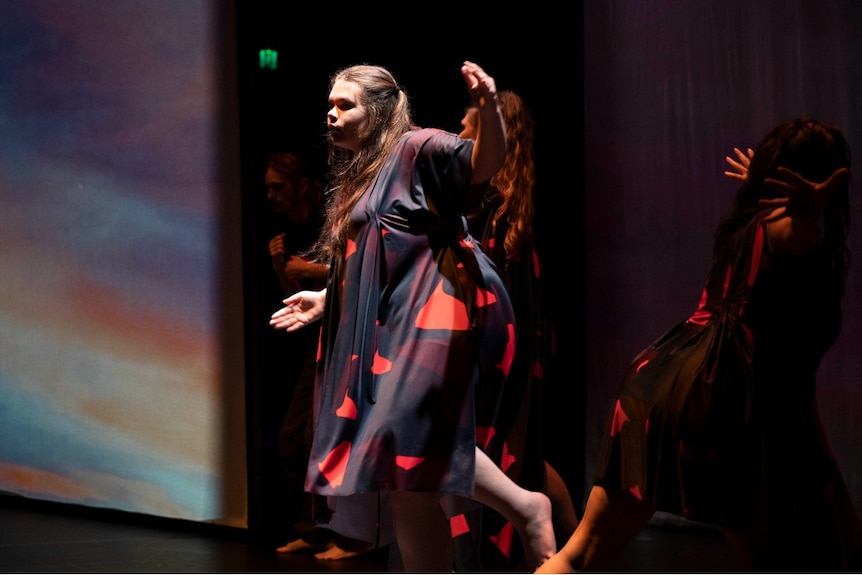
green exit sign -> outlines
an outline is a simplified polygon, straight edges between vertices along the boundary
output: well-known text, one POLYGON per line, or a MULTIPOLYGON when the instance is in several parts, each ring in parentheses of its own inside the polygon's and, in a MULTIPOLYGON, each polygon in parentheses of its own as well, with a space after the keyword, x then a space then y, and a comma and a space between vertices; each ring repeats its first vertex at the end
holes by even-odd
POLYGON ((260 69, 265 69, 276 70, 278 65, 278 55, 277 51, 269 49, 261 49, 259 53, 259 65, 260 69))

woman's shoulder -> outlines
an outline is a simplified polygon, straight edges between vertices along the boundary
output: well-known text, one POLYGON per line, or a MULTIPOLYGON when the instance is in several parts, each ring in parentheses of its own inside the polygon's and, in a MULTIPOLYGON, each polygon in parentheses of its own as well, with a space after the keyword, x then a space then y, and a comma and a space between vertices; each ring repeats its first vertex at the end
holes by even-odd
POLYGON ((420 154, 424 154, 449 156, 461 153, 465 150, 472 152, 473 140, 460 138, 458 135, 440 128, 418 128, 405 135, 404 142, 405 146, 411 149, 417 150, 421 150, 420 154))
POLYGON ((457 137, 456 135, 439 128, 421 128, 417 127, 405 135, 404 139, 408 144, 417 145, 421 145, 433 138, 437 137, 441 137, 445 138, 450 137, 457 137))

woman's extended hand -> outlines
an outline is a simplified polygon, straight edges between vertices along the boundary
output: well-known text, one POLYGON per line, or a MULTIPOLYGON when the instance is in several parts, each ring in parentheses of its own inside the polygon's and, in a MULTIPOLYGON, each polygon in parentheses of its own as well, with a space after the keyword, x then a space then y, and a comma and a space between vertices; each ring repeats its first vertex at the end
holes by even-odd
POLYGON ((728 156, 725 158, 727 162, 734 170, 725 170, 724 174, 730 178, 737 179, 744 182, 747 178, 750 161, 754 154, 754 150, 748 147, 745 153, 740 149, 735 147, 734 152, 738 160, 734 160, 732 157, 728 156))
POLYGON ((495 103, 496 94, 497 92, 495 80, 478 65, 470 61, 465 61, 462 66, 461 72, 469 90, 474 103, 481 108, 487 104, 495 103))
POLYGON ((276 329, 284 329, 289 332, 295 331, 318 320, 323 315, 326 293, 326 289, 318 291, 301 291, 283 300, 284 307, 272 314, 269 324, 276 329))
POLYGON ((817 217, 831 200, 836 189, 846 183, 850 176, 850 171, 847 167, 836 169, 823 183, 811 182, 792 170, 782 167, 777 167, 778 178, 767 178, 763 183, 782 197, 769 199, 760 199, 760 206, 769 206, 777 208, 766 221, 773 221, 785 216, 802 218, 817 217))

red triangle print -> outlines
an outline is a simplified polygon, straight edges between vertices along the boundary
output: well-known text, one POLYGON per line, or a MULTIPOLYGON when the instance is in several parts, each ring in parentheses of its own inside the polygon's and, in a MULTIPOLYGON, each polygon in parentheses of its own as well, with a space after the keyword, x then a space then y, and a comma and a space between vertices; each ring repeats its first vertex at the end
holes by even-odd
POLYGON ((629 421, 629 417, 625 413, 622 408, 619 400, 617 400, 615 404, 614 412, 610 435, 613 437, 617 436, 620 432, 622 427, 625 422, 629 421))
POLYGON ((396 456, 395 461, 397 466, 405 470, 409 470, 415 467, 424 461, 424 458, 420 457, 406 456, 396 456))
POLYGON ((318 464, 318 468, 321 473, 327 480, 332 487, 338 487, 343 483, 344 475, 349 457, 351 446, 350 442, 345 441, 340 444, 328 454, 324 460, 318 464))
POLYGON ((497 536, 490 536, 489 538, 503 554, 507 559, 510 558, 511 554, 512 545, 514 530, 511 522, 507 522, 497 536))
POLYGON ((444 292, 442 279, 417 316, 415 324, 418 329, 433 329, 466 330, 469 326, 465 303, 444 292))
POLYGON ((487 449, 488 445, 495 434, 494 428, 487 426, 477 426, 476 431, 476 440, 477 444, 481 445, 483 449, 487 449))
POLYGON ((345 254, 345 260, 355 253, 357 250, 355 241, 348 239, 345 254))
POLYGON ((508 375, 515 355, 515 329, 513 324, 507 324, 508 338, 504 355, 497 367, 502 370, 505 375, 508 375))
POLYGON ((496 303, 497 301, 496 295, 494 293, 477 287, 477 292, 476 303, 478 307, 482 307, 496 303))
POLYGON ((373 374, 378 375, 390 371, 392 367, 392 362, 385 358, 380 355, 379 351, 375 351, 375 354, 373 364, 371 370, 373 374))
POLYGON ((346 392, 342 403, 335 412, 337 416, 348 419, 355 420, 357 415, 357 410, 355 402, 350 398, 347 392, 346 392))
POLYGON ((516 460, 516 457, 508 451, 508 446, 507 442, 504 442, 503 449, 503 453, 501 457, 500 467, 505 473, 516 460))

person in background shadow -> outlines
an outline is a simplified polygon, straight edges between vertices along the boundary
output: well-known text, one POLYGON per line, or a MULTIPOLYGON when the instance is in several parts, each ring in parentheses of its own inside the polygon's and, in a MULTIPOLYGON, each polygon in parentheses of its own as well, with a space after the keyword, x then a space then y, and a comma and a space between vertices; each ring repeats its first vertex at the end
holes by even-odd
POLYGON ((838 338, 842 319, 842 302, 850 257, 847 241, 850 216, 850 147, 836 124, 801 117, 774 127, 749 155, 735 148, 737 159, 727 158, 741 184, 732 209, 716 229, 712 260, 699 305, 692 316, 669 330, 633 359, 624 377, 610 416, 608 430, 582 520, 564 547, 537 571, 547 573, 606 570, 616 556, 648 522, 656 510, 719 527, 738 554, 745 571, 837 571, 861 568, 862 528, 821 424, 815 394, 816 375, 821 359, 838 338))
MULTIPOLYGON (((468 227, 479 240, 483 252, 493 260, 511 298, 516 319, 518 344, 505 385, 500 390, 479 384, 477 390, 477 440, 480 447, 514 482, 528 490, 545 492, 551 499, 556 537, 561 546, 575 529, 579 520, 568 489, 562 478, 544 458, 545 403, 554 384, 554 327, 545 313, 541 263, 533 234, 535 173, 534 150, 534 123, 531 111, 519 95, 509 90, 498 91, 497 99, 506 131, 507 153, 502 167, 491 179, 480 204, 467 214, 468 227)), ((462 569, 500 572, 520 569, 524 550, 516 546, 514 538, 504 536, 513 527, 494 509, 484 507, 467 515, 470 531, 458 532, 455 540, 462 569)), ((471 103, 462 119, 460 137, 476 139, 479 108, 471 103)))
POLYGON ((514 316, 508 295, 490 260, 483 254, 466 229, 463 214, 480 199, 472 186, 489 181, 502 165, 505 155, 505 132, 497 105, 495 80, 473 62, 464 62, 460 71, 479 108, 479 128, 475 142, 438 129, 419 129, 412 124, 408 95, 386 68, 362 64, 341 69, 331 78, 327 119, 331 149, 332 182, 327 208, 327 222, 314 252, 331 269, 325 290, 304 290, 284 300, 285 306, 273 314, 270 324, 277 329, 296 330, 323 317, 315 396, 314 435, 305 488, 335 500, 335 520, 348 518, 346 525, 378 544, 386 538, 380 527, 390 523, 405 572, 450 572, 453 567, 452 539, 444 507, 451 499, 472 498, 509 516, 527 544, 531 567, 540 564, 555 551, 548 498, 517 487, 476 446, 475 385, 505 379, 515 347, 514 316), (361 513, 370 497, 380 513, 361 513))
MULTIPOLYGON (((286 365, 285 369, 294 376, 294 385, 282 423, 278 440, 279 459, 287 484, 287 519, 299 537, 277 548, 278 552, 313 552, 317 558, 334 560, 357 556, 370 550, 366 543, 338 536, 326 527, 332 517, 325 498, 304 492, 304 481, 311 443, 313 389, 318 337, 317 330, 310 330, 288 334, 285 344, 285 356, 296 365, 286 365)), ((303 255, 316 241, 324 221, 323 200, 323 182, 314 173, 307 159, 302 155, 292 152, 279 152, 268 156, 265 177, 267 197, 278 231, 270 240, 268 248, 273 269, 285 298, 303 289, 320 289, 325 286, 328 269, 326 265, 313 262, 303 255)))

